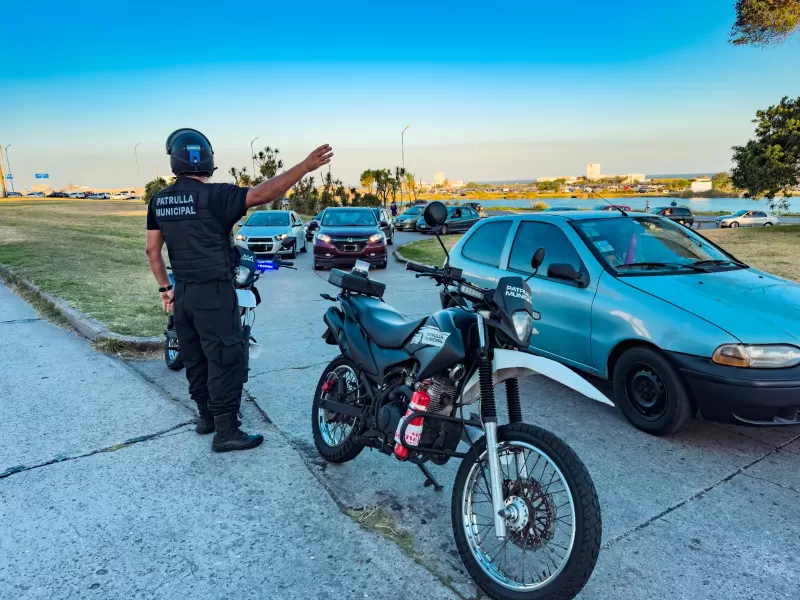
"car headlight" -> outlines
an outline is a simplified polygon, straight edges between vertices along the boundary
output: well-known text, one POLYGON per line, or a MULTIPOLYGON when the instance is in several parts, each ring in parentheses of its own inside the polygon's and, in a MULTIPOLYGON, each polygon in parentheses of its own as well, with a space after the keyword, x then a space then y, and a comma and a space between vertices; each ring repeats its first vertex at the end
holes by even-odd
POLYGON ((377 243, 383 240, 385 236, 381 233, 377 233, 372 235, 371 235, 368 240, 371 243, 377 243))
POLYGON ((283 234, 276 235, 275 238, 277 240, 282 240, 289 236, 288 235, 287 233, 283 233, 283 234))
POLYGON ((235 237, 236 240, 241 241, 245 241, 248 239, 246 235, 241 234, 237 234, 235 237))
POLYGON ((756 345, 726 344, 717 348, 712 355, 712 361, 718 364, 746 368, 788 368, 800 364, 800 348, 790 345, 756 345))
POLYGON ((512 314, 512 320, 518 339, 527 345, 531 334, 533 323, 533 317, 526 311, 517 311, 512 314))
POLYGON ((330 243, 332 241, 331 237, 326 234, 317 234, 317 239, 321 241, 326 243, 330 243))
POLYGON ((242 285, 246 282, 250 275, 251 271, 250 269, 241 265, 236 268, 235 273, 235 280, 237 284, 242 285))

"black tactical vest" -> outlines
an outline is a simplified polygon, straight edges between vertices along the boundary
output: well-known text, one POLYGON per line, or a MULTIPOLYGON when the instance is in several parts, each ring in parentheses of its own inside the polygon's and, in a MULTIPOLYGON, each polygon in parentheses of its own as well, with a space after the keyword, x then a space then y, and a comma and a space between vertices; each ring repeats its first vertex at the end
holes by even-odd
POLYGON ((212 200, 210 186, 190 178, 180 177, 175 183, 159 192, 151 201, 151 208, 166 243, 170 262, 176 282, 188 283, 232 279, 235 265, 232 232, 227 230, 214 216, 209 205, 212 200))

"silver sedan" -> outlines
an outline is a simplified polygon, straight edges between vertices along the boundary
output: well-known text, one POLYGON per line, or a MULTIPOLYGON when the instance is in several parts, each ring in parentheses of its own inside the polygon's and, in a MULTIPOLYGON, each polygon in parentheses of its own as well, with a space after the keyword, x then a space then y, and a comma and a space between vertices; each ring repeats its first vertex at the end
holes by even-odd
POLYGON ((730 215, 717 218, 716 223, 717 227, 729 227, 733 228, 751 226, 749 227, 762 226, 770 226, 779 224, 779 217, 759 210, 740 210, 730 215))

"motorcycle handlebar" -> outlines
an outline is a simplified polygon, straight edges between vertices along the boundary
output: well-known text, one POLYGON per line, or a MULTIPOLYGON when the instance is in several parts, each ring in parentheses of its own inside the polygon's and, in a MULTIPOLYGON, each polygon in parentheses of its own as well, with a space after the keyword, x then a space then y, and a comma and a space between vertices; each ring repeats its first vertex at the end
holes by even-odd
POLYGON ((291 261, 285 261, 279 260, 278 262, 280 267, 291 267, 295 264, 291 261))
POLYGON ((437 272, 437 268, 429 266, 413 261, 408 261, 406 264, 406 269, 414 272, 428 274, 432 274, 437 272))

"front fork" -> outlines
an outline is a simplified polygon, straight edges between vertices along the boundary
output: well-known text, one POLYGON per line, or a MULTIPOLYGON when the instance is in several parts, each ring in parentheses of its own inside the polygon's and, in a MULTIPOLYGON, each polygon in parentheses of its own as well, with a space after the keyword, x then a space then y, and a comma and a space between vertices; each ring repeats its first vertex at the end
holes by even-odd
POLYGON ((503 490, 502 472, 499 456, 497 430, 497 413, 494 392, 492 362, 490 358, 486 341, 486 328, 483 318, 479 312, 478 316, 479 350, 479 380, 481 404, 481 415, 484 426, 486 442, 489 472, 489 482, 493 512, 495 534, 498 539, 506 539, 507 533, 505 514, 505 502, 503 490))

